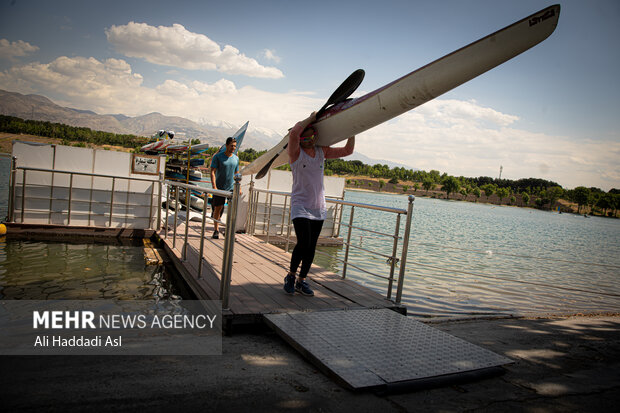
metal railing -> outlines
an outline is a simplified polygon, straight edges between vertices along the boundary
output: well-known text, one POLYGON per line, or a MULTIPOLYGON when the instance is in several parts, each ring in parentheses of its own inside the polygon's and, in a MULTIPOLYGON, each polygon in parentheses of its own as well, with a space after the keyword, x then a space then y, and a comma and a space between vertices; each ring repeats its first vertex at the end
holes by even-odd
MULTIPOLYGON (((24 223, 27 211, 38 214, 48 214, 47 223, 52 224, 52 215, 57 214, 66 218, 66 225, 70 227, 72 218, 76 215, 88 215, 88 226, 92 226, 91 222, 95 216, 107 217, 107 227, 111 228, 115 217, 139 219, 147 219, 147 229, 153 229, 153 222, 158 230, 161 222, 161 211, 159 205, 155 206, 157 217, 153 214, 154 207, 153 203, 156 196, 161 205, 162 188, 162 180, 156 180, 132 177, 124 177, 111 175, 40 168, 17 166, 16 158, 12 156, 9 192, 8 222, 15 222, 17 210, 20 214, 20 223, 24 223), (114 212, 115 208, 126 207, 145 208, 141 203, 120 202, 114 199, 118 180, 130 182, 134 181, 150 183, 149 198, 148 216, 120 214, 114 212), (77 176, 107 179, 111 180, 111 189, 95 189, 92 185, 75 187, 73 178, 77 176), (36 172, 51 174, 50 185, 32 183, 28 184, 29 175, 36 172), (26 199, 33 201, 48 202, 47 209, 26 209, 26 199), (73 198, 74 192, 77 190, 90 191, 89 200, 78 200, 73 198), (109 191, 109 200, 104 202, 93 200, 93 192, 105 193, 109 191), (55 184, 55 175, 69 175, 68 185, 55 184), (17 191, 17 171, 21 171, 20 195, 20 205, 16 205, 17 191), (28 191, 36 188, 45 191, 49 190, 49 195, 28 195, 28 191), (87 212, 76 212, 73 208, 77 203, 88 204, 87 212), (101 213, 93 213, 93 206, 100 206, 107 205, 107 212, 101 213), (55 190, 66 189, 66 197, 55 196, 55 190), (53 207, 59 203, 66 203, 66 209, 53 207), (155 187, 159 188, 155 195, 155 187)), ((131 193, 127 190, 125 195, 142 195, 138 193, 131 193)))
POLYGON ((187 260, 187 255, 190 214, 190 208, 192 192, 202 194, 203 206, 202 210, 199 248, 197 252, 199 257, 197 278, 202 279, 202 268, 204 257, 205 225, 207 219, 222 225, 225 229, 225 239, 224 243, 219 295, 223 309, 229 308, 229 300, 235 237, 235 230, 240 190, 241 175, 237 174, 234 178, 234 186, 233 191, 224 191, 167 180, 164 182, 167 186, 165 225, 164 238, 168 238, 169 226, 169 214, 171 203, 171 194, 174 198, 174 209, 173 240, 172 245, 176 250, 177 227, 177 218, 179 214, 181 190, 184 192, 186 213, 184 240, 182 255, 183 261, 187 260), (225 223, 212 217, 207 217, 208 194, 224 197, 230 200, 225 223))
MULTIPOLYGON (((332 215, 329 219, 334 221, 330 237, 339 237, 341 227, 347 227, 346 240, 341 243, 345 246, 344 259, 335 259, 343 264, 341 277, 346 279, 348 267, 351 267, 370 276, 384 279, 388 281, 386 298, 391 300, 394 281, 398 281, 395 300, 396 304, 401 302, 412 216, 413 206, 415 198, 412 194, 408 196, 408 209, 394 208, 353 202, 332 198, 326 198, 326 203, 334 205, 335 209, 332 215), (354 225, 355 213, 356 209, 364 209, 384 212, 390 214, 395 214, 395 221, 394 232, 390 234, 365 228, 360 225, 354 225), (385 276, 367 270, 351 262, 350 257, 351 248, 359 250, 368 255, 380 256, 390 264, 389 274, 385 276), (356 245, 351 242, 351 235, 353 229, 373 234, 373 236, 384 237, 391 240, 391 254, 385 254, 356 245), (342 223, 343 212, 345 207, 349 207, 349 215, 348 224, 342 223), (401 215, 406 216, 403 238, 399 236, 401 224, 401 215), (402 245, 400 259, 398 255, 398 245, 402 238, 402 245), (394 277, 396 266, 399 266, 398 279, 394 277)), ((289 250, 293 228, 290 213, 290 193, 286 192, 255 188, 250 183, 249 208, 247 226, 248 234, 255 235, 258 225, 262 224, 262 231, 265 236, 265 242, 270 242, 271 237, 277 237, 285 240, 285 251, 289 250), (260 194, 264 194, 262 213, 259 214, 260 194), (282 197, 283 201, 277 205, 273 203, 274 196, 282 197), (275 208, 278 222, 272 222, 275 208), (275 231, 271 229, 275 226, 275 231)), ((328 255, 318 250, 317 254, 328 255)))

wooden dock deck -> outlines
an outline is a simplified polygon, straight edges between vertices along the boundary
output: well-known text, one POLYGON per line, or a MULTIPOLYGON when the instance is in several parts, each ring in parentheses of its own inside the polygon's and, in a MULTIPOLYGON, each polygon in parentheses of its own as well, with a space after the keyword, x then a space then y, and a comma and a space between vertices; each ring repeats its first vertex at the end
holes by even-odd
MULTIPOLYGON (((285 294, 283 290, 283 281, 289 266, 290 254, 275 246, 262 242, 258 238, 245 234, 236 234, 230 291, 229 309, 223 312, 224 318, 233 323, 263 323, 263 314, 332 310, 375 308, 389 308, 405 314, 406 308, 387 299, 378 293, 351 280, 343 279, 338 275, 312 264, 308 280, 315 293, 315 297, 307 297, 299 294, 291 295, 285 294)), ((190 222, 188 232, 188 246, 186 260, 183 260, 183 248, 186 224, 182 223, 177 227, 176 248, 173 244, 173 234, 170 230, 166 236, 163 229, 158 233, 166 252, 199 299, 212 300, 219 299, 220 282, 224 243, 224 236, 217 240, 212 239, 213 228, 207 224, 205 232, 201 279, 197 278, 198 273, 200 242, 200 223, 190 222)))

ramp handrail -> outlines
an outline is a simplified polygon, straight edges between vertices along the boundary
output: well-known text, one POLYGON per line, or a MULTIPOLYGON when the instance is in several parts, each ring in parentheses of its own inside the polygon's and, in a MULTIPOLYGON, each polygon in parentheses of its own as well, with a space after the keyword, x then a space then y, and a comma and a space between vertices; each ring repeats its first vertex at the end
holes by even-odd
POLYGON ((173 248, 176 249, 177 218, 180 204, 179 200, 181 189, 185 189, 185 205, 186 209, 185 236, 182 254, 183 260, 187 260, 187 255, 190 208, 191 191, 202 193, 203 207, 201 220, 200 243, 198 254, 199 259, 197 279, 202 279, 202 267, 204 258, 205 224, 207 219, 220 224, 226 229, 225 236, 219 294, 223 309, 229 308, 229 301, 235 238, 235 230, 240 190, 241 174, 235 174, 233 191, 225 191, 168 180, 163 181, 167 186, 165 227, 164 238, 168 236, 170 201, 171 192, 174 191, 175 202, 174 207, 175 212, 173 229, 173 248), (226 223, 220 221, 206 215, 209 194, 225 197, 230 201, 227 213, 226 223))
MULTIPOLYGON (((410 231, 413 205, 415 199, 414 195, 408 195, 408 209, 389 207, 385 206, 353 202, 334 198, 326 197, 326 202, 341 207, 340 214, 335 213, 334 216, 339 215, 339 221, 334 223, 334 229, 338 225, 338 235, 342 226, 348 228, 346 239, 343 243, 345 247, 344 259, 335 259, 343 264, 341 278, 346 278, 348 267, 352 267, 359 271, 388 281, 386 298, 391 300, 394 278, 395 267, 400 262, 395 302, 400 303, 401 301, 410 231), (374 210, 397 215, 393 234, 384 233, 353 225, 356 208, 374 210), (388 276, 383 276, 354 264, 349 259, 349 252, 351 248, 362 250, 369 254, 380 256, 387 259, 390 269, 388 276), (391 255, 384 254, 361 247, 351 242, 351 234, 353 229, 392 239, 392 250, 391 255), (342 223, 342 210, 345 206, 350 208, 349 223, 342 223), (403 237, 399 237, 401 215, 406 215, 405 233, 403 237), (402 238, 402 250, 400 258, 397 257, 398 244, 402 238)), ((279 236, 286 240, 285 250, 288 251, 291 240, 290 192, 254 188, 252 184, 250 185, 249 208, 247 227, 248 233, 255 235, 258 215, 259 194, 265 194, 264 206, 262 214, 263 218, 263 230, 266 236, 265 242, 270 242, 272 213, 274 207, 282 207, 282 213, 281 223, 275 225, 280 227, 279 236), (274 195, 284 197, 283 203, 274 205, 273 200, 274 195)), ((328 255, 321 251, 317 251, 318 254, 328 255)), ((274 236, 278 236, 278 230, 274 236)))

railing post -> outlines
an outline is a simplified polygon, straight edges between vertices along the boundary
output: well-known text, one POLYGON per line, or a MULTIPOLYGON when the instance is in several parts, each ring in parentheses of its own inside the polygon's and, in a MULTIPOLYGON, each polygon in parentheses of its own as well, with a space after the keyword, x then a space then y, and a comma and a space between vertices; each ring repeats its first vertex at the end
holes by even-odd
POLYGON ((176 247, 176 240, 177 224, 177 220, 179 208, 179 187, 175 185, 175 215, 174 219, 173 240, 173 249, 177 248, 176 247))
POLYGON ((159 174, 158 191, 158 195, 157 216, 157 222, 156 229, 158 232, 161 228, 161 216, 162 196, 163 184, 162 184, 164 177, 162 173, 159 174))
POLYGON ((344 259, 343 268, 342 279, 345 279, 346 275, 350 245, 351 239, 352 226, 353 222, 354 212, 355 207, 351 205, 351 207, 348 232, 344 259))
POLYGON ((113 211, 114 196, 115 186, 115 177, 113 177, 112 180, 112 186, 110 204, 110 210, 109 225, 110 229, 112 227, 113 211))
POLYGON ((68 227, 70 225, 71 215, 72 192, 73 184, 73 179, 74 175, 72 172, 70 175, 69 191, 68 198, 68 212, 67 223, 68 227))
POLYGON ((222 270, 222 275, 220 287, 220 299, 222 302, 222 309, 229 309, 229 299, 234 249, 235 233, 235 229, 240 188, 240 183, 242 178, 241 174, 236 174, 234 178, 235 182, 232 197, 227 214, 226 231, 225 244, 223 253, 224 255, 222 270))
POLYGON ((287 252, 289 251, 289 247, 291 234, 291 226, 292 222, 291 217, 291 211, 293 210, 289 206, 288 217, 287 231, 286 244, 285 251, 287 252))
POLYGON ((166 206, 166 213, 164 235, 164 239, 167 239, 168 229, 168 222, 170 206, 170 192, 171 186, 169 183, 167 186, 166 206))
POLYGON ((12 156, 11 160, 10 191, 9 197, 8 220, 10 222, 14 222, 15 195, 15 189, 16 171, 17 157, 12 156))
POLYGON ((288 201, 288 197, 286 196, 284 196, 284 201, 282 215, 281 226, 280 231, 280 235, 283 236, 284 234, 285 213, 286 211, 288 201))
POLYGON ((197 278, 201 280, 202 266, 203 255, 204 247, 204 238, 206 218, 206 214, 208 202, 208 197, 206 192, 203 192, 203 205, 202 218, 200 238, 200 251, 198 261, 198 273, 197 278))
POLYGON ((26 169, 23 169, 23 173, 22 178, 23 179, 22 186, 22 191, 21 210, 21 223, 24 223, 25 206, 26 188, 26 169))
POLYGON ((150 199, 149 210, 148 227, 149 229, 152 228, 153 210, 153 198, 154 194, 155 182, 152 182, 151 186, 150 199))
POLYGON ((390 273, 388 284, 387 299, 391 299, 393 282, 394 278, 394 273, 396 262, 397 261, 396 256, 398 245, 399 234, 400 224, 400 214, 397 214, 396 224, 394 236, 393 249, 391 258, 390 273))
POLYGON ((189 224, 190 210, 190 191, 186 186, 185 190, 186 194, 186 212, 185 233, 183 251, 183 260, 187 260, 188 235, 189 224))
POLYGON ((248 210, 248 215, 246 221, 246 233, 252 235, 251 229, 252 227, 252 214, 254 206, 254 181, 251 177, 250 185, 249 183, 248 203, 249 201, 248 210))
POLYGON ((269 201, 268 216, 267 220, 266 239, 266 243, 269 243, 270 235, 270 228, 272 212, 272 207, 273 195, 274 194, 270 193, 269 201))
POLYGON ((405 271, 409 240, 410 234, 410 230, 412 218, 413 207, 415 196, 409 195, 408 199, 409 201, 405 231, 403 242, 401 259, 400 262, 400 266, 398 284, 395 303, 400 304, 402 295, 402 290, 404 282, 405 271))

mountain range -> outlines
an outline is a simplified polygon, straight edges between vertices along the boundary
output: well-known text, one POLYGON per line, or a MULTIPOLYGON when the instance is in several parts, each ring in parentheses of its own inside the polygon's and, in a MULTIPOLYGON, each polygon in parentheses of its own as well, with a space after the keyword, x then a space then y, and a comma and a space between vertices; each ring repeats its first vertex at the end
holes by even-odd
MULTIPOLYGON (((151 136, 161 129, 172 130, 177 138, 196 138, 213 146, 221 146, 226 138, 236 132, 241 125, 233 125, 224 121, 203 119, 198 123, 185 118, 174 116, 168 116, 155 112, 140 116, 132 117, 121 114, 109 114, 101 115, 91 111, 64 107, 56 104, 46 97, 32 94, 25 95, 0 89, 0 114, 17 117, 28 120, 45 121, 64 124, 120 134, 132 134, 140 136, 151 136)), ((243 148, 252 148, 258 151, 271 148, 281 140, 282 135, 275 131, 264 128, 254 128, 251 121, 243 143, 243 148)), ((381 164, 386 164, 391 167, 404 167, 408 169, 412 167, 383 160, 372 159, 362 154, 356 152, 346 159, 357 159, 368 165, 381 164)))

